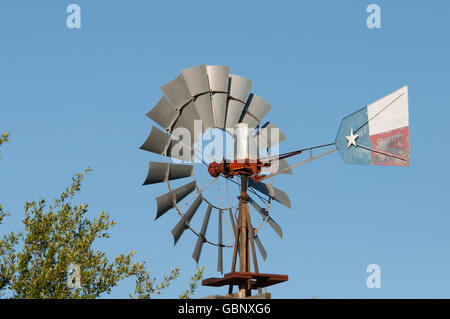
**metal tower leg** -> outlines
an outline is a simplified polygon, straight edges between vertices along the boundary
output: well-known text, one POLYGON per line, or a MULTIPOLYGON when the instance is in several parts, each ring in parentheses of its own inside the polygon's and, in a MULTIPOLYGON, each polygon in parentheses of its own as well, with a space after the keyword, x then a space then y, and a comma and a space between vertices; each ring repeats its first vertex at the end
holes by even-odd
MULTIPOLYGON (((237 256, 239 252, 239 272, 250 272, 250 251, 251 249, 255 273, 259 273, 259 269, 257 259, 254 241, 254 235, 250 217, 248 203, 249 199, 247 193, 248 177, 242 173, 241 178, 241 193, 239 197, 239 212, 236 230, 236 240, 234 246, 232 265, 231 271, 234 272, 236 268, 237 256)), ((248 280, 240 285, 239 287, 241 294, 247 297, 251 295, 250 280, 248 280)), ((232 294, 232 284, 229 287, 229 294, 232 294)), ((262 293, 261 288, 258 288, 258 293, 262 293)))

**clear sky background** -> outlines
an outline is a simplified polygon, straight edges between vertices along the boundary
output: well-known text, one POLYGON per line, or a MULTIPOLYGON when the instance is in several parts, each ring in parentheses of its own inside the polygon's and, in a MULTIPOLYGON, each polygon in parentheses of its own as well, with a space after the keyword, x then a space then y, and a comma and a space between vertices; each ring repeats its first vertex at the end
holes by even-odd
MULTIPOLYGON (((336 153, 294 170, 294 176, 283 175, 274 180, 291 198, 292 210, 274 203, 271 214, 285 232, 282 240, 265 224, 260 235, 269 256, 260 266, 262 272, 288 274, 290 281, 268 289, 277 298, 450 298, 449 138, 450 86, 450 2, 446 0, 422 1, 197 1, 31 1, 0 1, 0 131, 10 132, 11 142, 2 146, 0 168, 0 203, 12 213, 1 227, 0 231, 21 230, 25 200, 53 199, 70 183, 72 175, 90 166, 92 170, 76 200, 89 202, 89 216, 93 218, 104 209, 117 221, 109 239, 97 241, 97 246, 111 256, 135 250, 137 259, 146 261, 155 277, 160 277, 174 267, 179 267, 183 274, 161 297, 177 297, 187 286, 196 266, 191 256, 196 241, 192 233, 185 233, 175 248, 170 231, 178 219, 174 211, 154 222, 156 207, 154 198, 168 191, 165 185, 142 186, 149 160, 159 160, 158 156, 139 150, 153 123, 145 115, 158 101, 161 95, 159 87, 174 78, 182 69, 204 63, 230 66, 232 72, 253 80, 253 91, 271 103, 272 109, 267 118, 282 128, 288 139, 280 145, 281 152, 333 141, 343 117, 405 85, 409 86, 411 167, 347 166, 336 153), (82 28, 78 30, 66 28, 66 6, 76 2, 82 9, 82 28), (368 29, 366 8, 371 2, 381 6, 381 29, 368 29), (381 265, 381 289, 369 289, 366 285, 368 264, 381 265)), ((216 276, 216 249, 205 246, 199 265, 205 265, 205 277, 216 276)), ((105 297, 127 297, 135 282, 127 280, 105 297)), ((225 294, 227 290, 201 287, 195 295, 225 294)), ((231 253, 225 253, 225 272, 230 268, 231 253)))

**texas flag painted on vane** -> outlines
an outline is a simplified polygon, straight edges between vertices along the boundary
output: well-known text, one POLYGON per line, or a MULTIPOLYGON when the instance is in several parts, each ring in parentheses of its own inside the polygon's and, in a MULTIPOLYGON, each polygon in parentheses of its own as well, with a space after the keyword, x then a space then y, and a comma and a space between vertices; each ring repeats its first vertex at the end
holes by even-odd
POLYGON ((377 101, 343 119, 336 138, 336 146, 345 163, 354 164, 391 165, 398 166, 409 166, 410 161, 409 136, 408 93, 408 88, 406 86, 377 101))

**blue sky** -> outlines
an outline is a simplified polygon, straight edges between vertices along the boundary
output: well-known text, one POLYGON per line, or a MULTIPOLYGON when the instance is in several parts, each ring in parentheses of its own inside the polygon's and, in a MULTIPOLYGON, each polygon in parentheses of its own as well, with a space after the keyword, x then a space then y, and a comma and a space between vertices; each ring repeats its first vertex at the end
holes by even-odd
MULTIPOLYGON (((174 212, 155 221, 155 197, 167 192, 164 185, 142 186, 149 160, 159 160, 158 156, 139 150, 153 123, 145 115, 162 96, 159 87, 172 79, 184 68, 204 63, 230 66, 232 72, 253 80, 252 92, 264 97, 273 107, 267 118, 281 127, 288 139, 280 145, 281 152, 333 141, 343 117, 405 85, 409 86, 411 167, 348 166, 335 153, 294 170, 294 176, 279 176, 275 181, 291 197, 292 209, 274 204, 271 213, 285 232, 282 240, 265 224, 260 235, 270 257, 259 265, 262 272, 288 274, 290 281, 268 289, 277 298, 450 298, 450 226, 448 184, 450 175, 448 139, 450 52, 450 2, 446 1, 204 1, 8 1, 0 2, 0 130, 11 133, 11 142, 2 146, 0 169, 0 201, 12 214, 1 227, 1 232, 21 229, 24 202, 44 197, 51 200, 70 182, 71 176, 89 166, 93 168, 76 200, 88 202, 92 219, 102 210, 109 212, 117 223, 108 240, 99 241, 96 246, 112 256, 135 249, 137 259, 146 261, 154 276, 159 277, 173 267, 179 267, 184 275, 161 297, 177 297, 185 287, 196 266, 191 257, 196 238, 186 232, 175 248, 170 231, 178 219, 174 212), (76 2, 82 9, 82 28, 77 30, 66 28, 66 6, 76 2), (370 264, 381 265, 381 289, 369 289, 366 285, 366 267, 370 264), (368 29, 366 8, 371 2, 381 6, 381 29, 368 29)), ((199 264, 205 266, 205 277, 216 276, 216 250, 206 246, 199 264)), ((133 281, 125 281, 106 297, 127 297, 133 286, 133 281)), ((226 293, 226 288, 217 289, 201 287, 196 296, 226 293)), ((225 271, 229 270, 231 253, 225 253, 225 271)))

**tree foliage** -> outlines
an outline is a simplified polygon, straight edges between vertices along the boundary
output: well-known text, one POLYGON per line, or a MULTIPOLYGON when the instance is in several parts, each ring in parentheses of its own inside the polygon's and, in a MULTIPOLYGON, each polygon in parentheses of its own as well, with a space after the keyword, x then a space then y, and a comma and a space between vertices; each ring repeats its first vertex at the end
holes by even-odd
MULTIPOLYGON (((48 207, 45 199, 25 203, 24 233, 12 232, 0 238, 0 298, 6 294, 14 298, 96 298, 111 291, 120 281, 134 276, 136 283, 134 294, 129 294, 130 298, 146 299, 158 294, 180 276, 179 268, 172 269, 169 275, 164 275, 160 284, 156 278, 151 278, 145 263, 132 260, 136 252, 121 254, 111 260, 107 258, 105 253, 94 248, 94 241, 103 238, 109 238, 108 230, 116 224, 107 213, 101 211, 98 217, 92 220, 86 217, 88 207, 86 203, 79 205, 72 204, 72 199, 80 189, 84 176, 92 169, 87 169, 73 177, 71 185, 48 207), (71 288, 69 271, 74 264, 80 269, 79 287, 71 288)), ((203 266, 191 278, 190 287, 179 298, 188 298, 194 293, 198 283, 202 279, 203 266)), ((0 204, 0 225, 8 214, 0 204)), ((0 145, 8 141, 9 134, 4 133, 0 135, 0 145)))
MULTIPOLYGON (((84 203, 80 205, 73 205, 72 200, 76 192, 80 190, 81 182, 89 169, 75 175, 70 186, 48 207, 44 199, 25 203, 25 217, 23 221, 25 228, 24 235, 12 233, 0 241, 0 291, 5 290, 14 298, 96 298, 104 294, 109 294, 112 288, 117 286, 120 281, 130 277, 136 277, 136 288, 132 298, 149 298, 153 295, 158 294, 180 275, 179 268, 175 269, 158 284, 157 279, 151 278, 144 262, 133 261, 134 251, 126 255, 122 254, 110 260, 106 257, 105 253, 94 248, 94 241, 101 238, 109 238, 108 230, 116 224, 108 214, 102 211, 97 218, 91 220, 86 217, 88 205, 84 203), (79 288, 69 288, 68 281, 68 270, 72 264, 78 265, 81 273, 79 288), (21 247, 16 251, 15 246, 21 247)), ((197 276, 197 281, 202 278, 197 276)))
POLYGON ((202 279, 204 267, 202 266, 201 268, 197 268, 196 271, 196 272, 191 278, 190 285, 188 289, 186 289, 184 293, 179 296, 181 300, 182 299, 190 299, 191 297, 195 292, 198 286, 198 282, 202 279))

